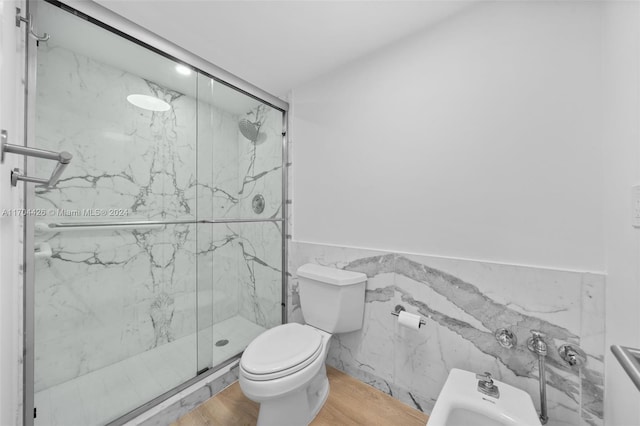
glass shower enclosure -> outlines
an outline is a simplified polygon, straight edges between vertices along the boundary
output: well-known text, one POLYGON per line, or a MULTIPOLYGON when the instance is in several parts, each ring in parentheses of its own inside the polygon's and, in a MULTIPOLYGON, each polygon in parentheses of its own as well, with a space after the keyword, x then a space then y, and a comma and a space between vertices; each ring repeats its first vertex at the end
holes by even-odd
MULTIPOLYGON (((33 238, 34 253, 27 253, 27 268, 33 268, 26 303, 32 303, 33 384, 25 384, 33 391, 34 425, 97 425, 117 422, 126 414, 237 357, 256 335, 283 322, 284 203, 283 144, 285 110, 237 89, 202 70, 134 40, 56 2, 37 2, 38 31, 50 33, 50 40, 38 44, 32 63, 35 85, 32 147, 54 151, 68 151, 74 157, 55 187, 27 185, 26 194, 36 215, 27 217, 27 238, 33 238)), ((36 174, 46 174, 52 165, 44 159, 26 166, 36 174)))

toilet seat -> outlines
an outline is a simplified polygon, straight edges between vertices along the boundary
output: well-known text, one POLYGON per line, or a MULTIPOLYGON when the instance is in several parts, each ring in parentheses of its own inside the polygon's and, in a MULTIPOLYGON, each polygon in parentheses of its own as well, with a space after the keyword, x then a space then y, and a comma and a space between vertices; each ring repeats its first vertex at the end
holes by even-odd
POLYGON ((322 335, 312 327, 294 323, 289 323, 269 329, 251 342, 242 356, 240 366, 246 378, 251 380, 262 381, 272 380, 290 375, 303 369, 315 361, 322 352, 322 335))

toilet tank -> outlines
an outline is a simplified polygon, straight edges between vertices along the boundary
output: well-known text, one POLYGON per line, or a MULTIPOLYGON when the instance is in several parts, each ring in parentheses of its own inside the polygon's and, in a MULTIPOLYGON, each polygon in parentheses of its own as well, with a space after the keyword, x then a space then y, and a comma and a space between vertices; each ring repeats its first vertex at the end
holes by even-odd
POLYGON ((302 314, 306 323, 329 333, 344 333, 357 330, 362 328, 364 311, 366 275, 362 273, 348 271, 312 264, 305 264, 298 268, 297 273, 299 284, 299 291, 302 314))

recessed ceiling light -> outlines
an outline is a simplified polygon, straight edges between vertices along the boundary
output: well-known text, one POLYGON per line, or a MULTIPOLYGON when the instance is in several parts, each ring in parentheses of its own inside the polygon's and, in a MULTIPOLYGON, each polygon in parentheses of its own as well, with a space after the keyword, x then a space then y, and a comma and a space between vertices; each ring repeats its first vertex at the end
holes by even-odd
POLYGON ((134 94, 127 96, 127 101, 136 106, 143 109, 153 111, 163 112, 167 111, 171 109, 171 105, 164 101, 158 98, 146 95, 138 94, 134 94))
POLYGON ((188 67, 184 65, 180 64, 177 64, 175 68, 178 73, 186 76, 190 75, 192 72, 192 70, 188 67))

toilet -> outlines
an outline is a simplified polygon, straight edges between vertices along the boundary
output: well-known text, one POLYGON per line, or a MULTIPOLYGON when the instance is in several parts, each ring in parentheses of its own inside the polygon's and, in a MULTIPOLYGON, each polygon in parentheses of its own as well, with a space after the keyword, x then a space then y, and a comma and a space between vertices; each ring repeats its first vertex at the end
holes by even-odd
POLYGON ((315 417, 325 402, 329 392, 325 363, 331 338, 334 333, 345 333, 361 329, 363 322, 366 275, 312 264, 305 264, 297 270, 301 308, 306 324, 291 323, 278 326, 265 331, 250 343, 241 357, 239 372, 239 384, 246 397, 260 404, 257 426, 307 426, 315 417))

